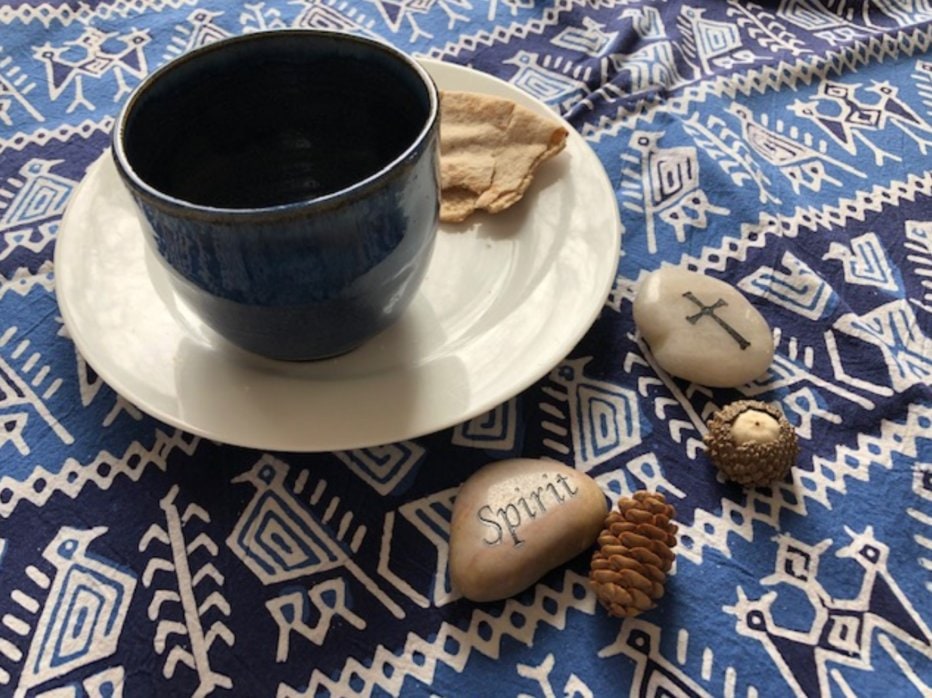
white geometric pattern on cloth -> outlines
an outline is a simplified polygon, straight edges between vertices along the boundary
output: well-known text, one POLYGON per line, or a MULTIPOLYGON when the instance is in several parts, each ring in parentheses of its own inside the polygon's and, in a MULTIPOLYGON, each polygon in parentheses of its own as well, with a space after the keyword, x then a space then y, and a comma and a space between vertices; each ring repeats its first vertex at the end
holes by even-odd
POLYGON ((550 379, 558 387, 544 389, 551 400, 539 405, 546 415, 541 424, 542 428, 550 434, 541 443, 562 456, 573 454, 575 468, 588 471, 598 464, 640 444, 640 419, 636 394, 629 389, 604 381, 588 378, 584 373, 584 368, 590 359, 574 359, 565 361, 550 373, 550 379))
POLYGON ((838 425, 842 423, 842 416, 826 408, 818 393, 808 386, 804 386, 786 395, 782 402, 782 406, 793 424, 795 430, 800 437, 806 439, 812 439, 819 429, 830 428, 828 425, 838 425), (827 422, 827 425, 817 424, 816 419, 827 422), (815 422, 816 429, 812 428, 815 422))
POLYGON ((193 49, 208 45, 232 35, 229 31, 216 25, 213 21, 225 13, 217 11, 211 11, 204 8, 200 8, 191 12, 187 17, 187 25, 176 26, 176 33, 169 46, 163 59, 169 60, 193 49))
POLYGON ((901 288, 896 278, 896 271, 892 266, 876 233, 870 232, 852 238, 848 244, 830 243, 828 252, 823 256, 823 260, 833 259, 841 261, 843 265, 845 281, 852 284, 869 285, 890 292, 899 292, 901 288))
POLYGON ((447 26, 450 31, 454 29, 458 21, 468 22, 470 18, 465 14, 457 12, 455 8, 472 10, 473 6, 469 0, 371 0, 375 5, 393 33, 398 33, 406 23, 412 31, 409 39, 412 43, 420 39, 433 39, 433 35, 423 30, 417 20, 416 15, 429 13, 435 4, 446 13, 448 22, 447 26))
POLYGON ((396 512, 390 512, 386 515, 380 552, 378 570, 380 575, 422 608, 440 607, 458 599, 461 595, 451 587, 448 572, 450 527, 454 500, 458 488, 449 488, 403 505, 397 512, 409 524, 428 542, 436 556, 436 562, 432 574, 423 579, 423 586, 419 589, 390 569, 391 559, 399 554, 393 555, 392 543, 395 537, 396 512))
POLYGON ((703 74, 709 74, 723 68, 728 69, 758 61, 761 57, 746 48, 742 40, 739 27, 736 23, 713 20, 705 17, 706 9, 685 5, 677 21, 683 33, 684 48, 688 56, 698 59, 703 74))
MULTIPOLYGON (((920 568, 927 571, 932 570, 932 514, 926 513, 917 507, 910 507, 906 509, 907 515, 918 524, 928 528, 922 528, 922 533, 917 533, 912 537, 922 550, 917 559, 920 568)), ((932 502, 932 462, 918 463, 914 469, 912 490, 915 495, 928 502, 932 502)), ((932 593, 932 578, 924 583, 925 590, 932 593)))
MULTIPOLYGON (((932 19, 932 4, 927 0, 884 0, 878 0, 877 7, 884 15, 905 26, 918 23, 932 19)), ((867 8, 863 8, 865 23, 869 26, 874 26, 867 8)))
MULTIPOLYGON (((842 181, 828 174, 833 169, 862 178, 867 176, 860 170, 840 160, 827 155, 817 147, 812 147, 807 142, 812 140, 806 133, 802 143, 785 136, 779 126, 775 130, 768 129, 769 115, 765 113, 759 116, 760 124, 745 106, 736 102, 728 105, 728 111, 741 120, 742 136, 754 152, 768 163, 779 168, 780 172, 790 183, 794 193, 798 195, 803 187, 815 192, 821 192, 826 185, 837 187, 842 185, 842 181)), ((767 191, 766 195, 769 199, 773 195, 767 191)))
MULTIPOLYGON (((23 435, 25 424, 33 415, 45 422, 51 432, 64 444, 74 443, 74 437, 48 407, 47 402, 57 391, 55 378, 40 392, 42 385, 51 374, 48 365, 41 365, 41 354, 30 350, 30 341, 26 339, 14 341, 18 328, 10 327, 0 337, 0 409, 4 413, 0 418, 5 425, 0 435, 0 448, 9 443, 25 456, 32 452, 23 435), (29 376, 33 369, 37 369, 35 376, 29 376), (4 353, 8 353, 9 361, 3 358, 4 353), (15 408, 17 412, 6 412, 15 408)), ((0 476, 0 485, 4 484, 5 477, 0 476)))
MULTIPOLYGON (((75 358, 81 404, 86 407, 92 403, 106 385, 102 379, 93 371, 81 354, 76 353, 75 358)), ((143 418, 142 413, 138 409, 119 394, 110 395, 109 391, 105 390, 103 394, 113 398, 114 403, 112 408, 103 418, 101 425, 105 427, 110 426, 123 411, 133 419, 139 421, 143 418)))
POLYGON ((846 19, 839 13, 824 12, 813 0, 782 0, 778 12, 781 18, 797 26, 812 32, 833 46, 868 36, 858 25, 846 19))
POLYGON ((561 63, 551 63, 549 56, 542 57, 537 53, 521 50, 503 62, 518 67, 510 82, 515 86, 542 101, 563 110, 579 100, 586 91, 586 81, 589 75, 580 67, 575 67, 569 63, 562 64, 563 70, 559 70, 561 63))
POLYGON ((781 262, 787 273, 767 266, 761 266, 752 274, 742 279, 737 285, 747 293, 759 296, 790 310, 809 320, 818 321, 837 303, 837 295, 831 287, 807 265, 789 252, 785 252, 781 262))
POLYGON ((609 471, 594 478, 611 502, 623 496, 629 496, 638 489, 646 489, 663 493, 667 496, 682 500, 686 498, 686 493, 675 485, 665 476, 657 456, 651 452, 630 461, 623 472, 617 472, 609 471))
POLYGON ((94 675, 83 680, 82 685, 87 698, 122 698, 123 694, 123 687, 125 679, 125 671, 123 667, 113 667, 102 671, 94 675))
MULTIPOLYGON (((737 618, 736 628, 740 634, 758 639, 779 668, 785 680, 799 696, 830 694, 829 677, 839 680, 829 666, 837 663, 861 669, 872 669, 872 645, 876 634, 879 644, 892 657, 902 659, 893 642, 882 642, 884 635, 892 636, 932 660, 932 634, 891 576, 887 566, 890 548, 875 538, 872 527, 868 525, 861 533, 845 527, 850 543, 836 551, 835 556, 852 559, 864 569, 859 591, 854 598, 840 598, 823 588, 817 577, 820 557, 833 543, 829 539, 811 547, 785 534, 778 538, 779 548, 774 574, 761 581, 767 585, 789 584, 803 590, 814 613, 809 629, 784 627, 775 621, 773 608, 780 591, 769 592, 759 599, 749 599, 741 586, 737 587, 738 602, 722 609, 737 618)), ((921 690, 929 688, 920 682, 915 687, 921 690)), ((907 674, 916 677, 911 669, 907 674)))
POLYGON ((648 252, 658 253, 659 245, 656 216, 673 229, 676 241, 685 242, 687 228, 703 230, 709 226, 708 214, 727 215, 730 210, 710 203, 706 194, 699 187, 699 165, 696 148, 682 146, 662 148, 657 145, 665 133, 657 132, 637 131, 631 135, 630 146, 639 156, 626 155, 622 157, 628 165, 623 169, 623 177, 633 183, 624 187, 624 195, 631 198, 621 205, 645 216, 648 252))
POLYGON ((921 278, 920 285, 929 291, 924 293, 922 298, 925 303, 913 297, 909 300, 927 312, 932 314, 932 221, 917 221, 911 220, 905 222, 905 238, 904 248, 913 253, 906 256, 906 260, 917 265, 913 273, 921 278))
MULTIPOLYGON (((622 625, 615 640, 600 651, 599 657, 607 657, 625 655, 634 660, 636 667, 632 681, 632 689, 636 689, 643 695, 659 698, 666 696, 683 696, 689 698, 712 698, 712 695, 660 653, 660 630, 656 627, 636 619, 622 625)), ((707 647, 704 654, 704 667, 712 662, 711 649, 707 647)), ((734 685, 734 669, 731 669, 732 677, 729 681, 734 685)))
POLYGON ((279 628, 278 644, 276 651, 276 662, 284 662, 288 659, 292 634, 300 635, 315 645, 322 646, 325 642, 334 617, 338 617, 360 631, 366 628, 365 620, 351 611, 347 606, 345 582, 342 578, 334 578, 324 582, 316 584, 306 592, 302 591, 289 592, 266 602, 266 607, 279 628), (318 614, 313 626, 307 622, 312 616, 308 602, 318 614))
POLYGON ((127 74, 139 80, 148 72, 144 49, 151 39, 148 31, 133 29, 123 34, 109 33, 88 25, 77 38, 56 46, 48 42, 33 49, 33 56, 44 64, 46 72, 46 82, 51 100, 55 101, 70 89, 74 97, 65 111, 69 114, 81 107, 92 111, 96 106, 85 97, 85 80, 99 80, 109 75, 113 76, 117 89, 112 101, 121 101, 132 89, 125 79, 127 74), (114 40, 122 47, 114 51, 110 47, 114 40))
POLYGON ((259 461, 253 468, 234 479, 234 482, 248 482, 257 489, 252 500, 243 512, 227 543, 248 567, 267 585, 339 567, 348 558, 337 543, 329 540, 331 534, 317 519, 309 514, 284 486, 287 464, 268 457, 259 461))
POLYGON ((931 339, 923 334, 911 304, 904 300, 894 300, 875 308, 868 313, 858 316, 851 312, 838 317, 832 328, 881 349, 891 386, 896 392, 902 392, 914 385, 929 385, 932 380, 932 357, 927 350, 931 339))
POLYGON ((34 468, 26 479, 21 481, 6 475, 0 476, 0 517, 8 517, 22 500, 41 506, 56 492, 61 492, 72 498, 77 497, 86 484, 93 483, 99 488, 105 490, 122 475, 133 481, 138 481, 150 467, 165 471, 168 458, 180 452, 190 456, 197 449, 198 439, 178 430, 166 435, 160 428, 151 435, 152 443, 148 447, 137 441, 130 442, 121 455, 114 455, 105 450, 96 453, 85 463, 72 459, 67 460, 57 472, 48 471, 41 465, 34 468))
POLYGON ((895 127, 914 141, 922 154, 927 154, 927 149, 932 143, 932 126, 898 97, 899 89, 886 82, 875 82, 868 87, 864 87, 862 91, 875 96, 869 101, 858 97, 858 86, 844 84, 826 80, 820 83, 818 91, 811 101, 795 101, 789 108, 798 116, 812 120, 849 153, 857 154, 857 140, 868 147, 874 156, 874 163, 881 167, 887 160, 901 161, 897 155, 883 150, 870 139, 866 132, 872 133, 895 127), (821 102, 829 103, 830 107, 820 107, 821 102))
POLYGON ((378 38, 378 34, 373 31, 375 20, 366 18, 359 8, 338 0, 327 0, 323 3, 319 0, 295 0, 294 4, 303 8, 294 19, 291 26, 295 27, 314 28, 352 32, 373 38, 378 38))
POLYGON ((229 602, 220 590, 214 589, 205 595, 205 588, 222 587, 224 579, 213 563, 220 549, 206 532, 186 534, 186 529, 195 529, 211 522, 208 513, 197 504, 189 504, 182 513, 176 504, 179 488, 175 485, 159 503, 165 517, 165 526, 153 522, 139 542, 138 547, 141 553, 149 552, 150 544, 160 544, 147 563, 142 579, 144 587, 154 589, 148 608, 148 619, 157 622, 153 645, 156 654, 164 655, 163 672, 166 678, 172 678, 180 664, 197 673, 198 682, 197 695, 207 695, 216 688, 232 688, 232 678, 212 669, 209 655, 215 642, 220 639, 229 647, 234 646, 235 636, 221 619, 205 627, 204 618, 213 611, 228 617, 231 611, 229 602), (191 562, 202 548, 210 559, 193 569, 191 562), (181 606, 183 621, 173 620, 172 605, 181 606), (166 583, 165 576, 171 577, 171 583, 166 583), (177 635, 178 640, 169 640, 177 635))
MULTIPOLYGON (((608 58, 614 70, 619 74, 626 74, 631 84, 631 93, 644 93, 660 85, 674 86, 685 82, 679 71, 677 64, 677 49, 670 41, 655 41, 630 54, 613 53, 608 58)), ((605 91, 620 97, 623 93, 610 83, 605 87, 605 91)))
POLYGON ((512 451, 516 445, 518 422, 518 408, 516 398, 504 402, 491 410, 484 415, 474 418, 454 427, 451 442, 456 445, 506 453, 512 451))
POLYGON ((425 450, 414 442, 406 441, 384 446, 334 453, 348 468, 380 494, 387 495, 398 489, 399 485, 412 475, 425 454, 425 450))
POLYGON ((568 26, 561 30, 559 34, 551 40, 553 46, 582 52, 590 56, 598 56, 604 53, 618 37, 618 32, 608 32, 604 31, 606 25, 595 21, 588 17, 583 17, 582 27, 568 26))
MULTIPOLYGON (((7 277, 0 275, 0 300, 9 293, 14 293, 25 298, 36 286, 47 293, 54 291, 53 274, 53 264, 47 261, 41 264, 38 270, 34 272, 24 267, 18 267, 12 274, 7 277)), ((9 327, 0 336, 0 342, 6 344, 17 331, 15 327, 9 327)))
POLYGON ((36 87, 36 81, 22 78, 21 70, 10 56, 2 56, 2 48, 0 48, 0 122, 11 127, 20 110, 36 121, 43 121, 43 116, 32 104, 27 97, 36 87))
POLYGON ((895 467, 894 459, 897 454, 919 454, 921 441, 929 439, 932 420, 932 405, 911 405, 902 423, 885 420, 881 421, 876 435, 860 434, 855 446, 837 445, 830 457, 814 456, 812 460, 812 470, 799 473, 798 479, 806 499, 810 498, 826 506, 830 504, 830 493, 844 494, 850 485, 846 480, 859 481, 869 481, 871 469, 878 466, 889 472, 895 467))
MULTIPOLYGON (((55 568, 40 615, 33 626, 16 615, 17 623, 4 622, 7 627, 24 636, 32 632, 32 640, 22 666, 16 694, 24 695, 27 690, 115 654, 137 580, 109 561, 87 552, 91 543, 107 531, 105 527, 83 530, 63 526, 41 554, 55 568), (19 624, 27 632, 19 633, 19 624)), ((28 618, 40 602, 23 590, 12 597, 28 618)))
POLYGON ((57 232, 57 220, 63 212, 66 203, 76 184, 73 180, 55 174, 52 170, 61 161, 50 161, 34 157, 21 167, 18 177, 8 179, 4 188, 0 188, 0 262, 18 248, 24 248, 39 254, 54 238, 57 232))
MULTIPOLYGON (((548 654, 542 663, 536 666, 531 666, 524 664, 516 664, 516 671, 521 677, 533 680, 537 683, 542 695, 550 697, 558 695, 552 683, 550 675, 554 667, 555 661, 553 654, 548 654)), ((593 698, 594 694, 584 681, 575 674, 571 674, 567 679, 563 687, 562 695, 583 698, 593 698)))
MULTIPOLYGON (((761 204, 774 203, 778 204, 782 201, 772 190, 773 180, 766 173, 766 166, 762 167, 751 155, 743 141, 747 141, 753 152, 764 157, 766 164, 774 164, 774 158, 785 159, 786 153, 779 153, 780 149, 787 150, 791 148, 783 143, 776 144, 772 136, 763 143, 755 143, 754 138, 761 136, 761 129, 748 125, 749 118, 744 107, 732 102, 728 107, 728 111, 741 119, 741 137, 718 115, 711 115, 703 124, 697 114, 682 123, 683 129, 722 170, 738 188, 752 182, 756 186, 758 198, 761 204)), ((798 168, 792 166, 782 171, 792 182, 798 168)), ((793 150, 798 150, 794 143, 793 150)))
MULTIPOLYGON (((352 557, 352 545, 359 545, 359 536, 366 535, 363 527, 352 528, 353 512, 347 511, 340 519, 338 530, 334 531, 329 524, 341 503, 339 496, 330 497, 324 515, 320 519, 298 496, 298 491, 290 492, 284 487, 289 468, 283 461, 266 455, 249 470, 234 478, 233 483, 250 483, 256 491, 227 540, 227 544, 246 566, 266 585, 270 585, 328 571, 337 568, 343 568, 364 584, 368 591, 397 618, 405 617, 404 611, 368 575, 352 557), (347 535, 356 542, 348 545, 344 542, 347 535)), ((326 482, 320 479, 309 499, 311 506, 319 503, 326 488, 326 482)))
POLYGON ((406 679, 412 677, 429 686, 438 672, 446 665, 461 675, 473 652, 497 661, 503 657, 503 643, 506 638, 526 646, 532 645, 536 634, 546 626, 565 628, 569 611, 591 615, 597 611, 595 597, 590 591, 585 578, 568 570, 563 576, 563 582, 557 590, 538 584, 533 589, 533 597, 527 604, 511 599, 505 601, 500 615, 492 615, 480 609, 474 610, 465 629, 443 621, 429 639, 412 632, 407 633, 403 648, 397 651, 388 649, 380 644, 369 658, 349 657, 335 676, 329 676, 315 668, 302 685, 307 687, 303 691, 283 683, 278 686, 278 698, 312 698, 324 691, 339 694, 352 678, 359 679, 354 688, 358 694, 369 695, 376 686, 391 695, 399 695, 406 679))
POLYGON ((35 698, 122 698, 125 679, 125 672, 122 665, 105 669, 96 674, 84 678, 80 683, 72 683, 67 686, 61 686, 35 694, 35 698))

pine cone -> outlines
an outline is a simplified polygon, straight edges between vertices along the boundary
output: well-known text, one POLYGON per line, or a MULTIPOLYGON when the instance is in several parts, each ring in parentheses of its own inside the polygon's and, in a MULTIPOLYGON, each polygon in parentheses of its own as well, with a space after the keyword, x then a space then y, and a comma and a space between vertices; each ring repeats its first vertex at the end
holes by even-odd
POLYGON ((589 577, 598 599, 611 615, 619 617, 633 617, 656 606, 655 601, 663 596, 666 577, 673 563, 677 526, 671 521, 675 514, 673 506, 667 504, 662 494, 638 490, 632 498, 622 497, 617 504, 618 510, 610 512, 605 519, 604 528, 598 539, 599 549, 593 554, 589 577))
POLYGON ((741 400, 730 404, 716 412, 707 424, 709 430, 704 439, 709 459, 726 478, 747 487, 764 486, 783 479, 797 459, 798 445, 794 429, 777 406, 753 400, 741 400))

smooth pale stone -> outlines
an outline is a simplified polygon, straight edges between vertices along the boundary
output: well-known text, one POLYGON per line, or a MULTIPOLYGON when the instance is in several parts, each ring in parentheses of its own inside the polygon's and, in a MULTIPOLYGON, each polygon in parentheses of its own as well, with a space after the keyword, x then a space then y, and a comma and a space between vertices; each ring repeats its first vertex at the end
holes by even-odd
POLYGON ((666 268, 648 274, 640 283, 633 307, 634 322, 661 368, 673 375, 710 387, 734 387, 742 385, 762 375, 771 364, 774 352, 771 330, 765 319, 737 289, 726 283, 699 273, 676 268, 666 268))
POLYGON ((530 586, 546 573, 592 546, 600 533, 607 511, 606 499, 596 482, 587 475, 555 462, 531 459, 511 459, 492 463, 475 472, 460 488, 453 508, 449 553, 449 571, 453 587, 469 599, 476 601, 492 601, 509 597, 530 586))

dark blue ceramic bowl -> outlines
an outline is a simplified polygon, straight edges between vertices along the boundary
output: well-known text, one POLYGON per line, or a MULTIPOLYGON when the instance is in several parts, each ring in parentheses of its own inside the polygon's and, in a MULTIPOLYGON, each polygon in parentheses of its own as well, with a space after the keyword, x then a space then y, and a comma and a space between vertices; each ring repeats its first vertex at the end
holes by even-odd
POLYGON ((437 228, 439 200, 438 99, 436 87, 423 67, 386 44, 338 32, 287 30, 247 34, 190 52, 154 72, 139 85, 122 110, 113 133, 113 153, 119 172, 141 210, 153 246, 169 269, 177 291, 211 327, 240 347, 271 358, 294 360, 327 358, 353 349, 395 321, 413 298, 428 264, 437 228))

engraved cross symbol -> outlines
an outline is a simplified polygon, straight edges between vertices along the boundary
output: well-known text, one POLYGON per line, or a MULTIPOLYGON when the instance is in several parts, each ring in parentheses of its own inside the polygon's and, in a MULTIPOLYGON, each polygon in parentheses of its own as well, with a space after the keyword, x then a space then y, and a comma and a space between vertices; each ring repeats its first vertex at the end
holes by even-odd
POLYGON ((721 326, 736 342, 742 351, 750 346, 750 342, 747 340, 732 327, 713 312, 718 308, 727 306, 727 302, 720 298, 713 305, 706 305, 690 291, 681 294, 701 309, 698 313, 684 318, 692 324, 696 324, 700 319, 707 316, 711 318, 721 326))

